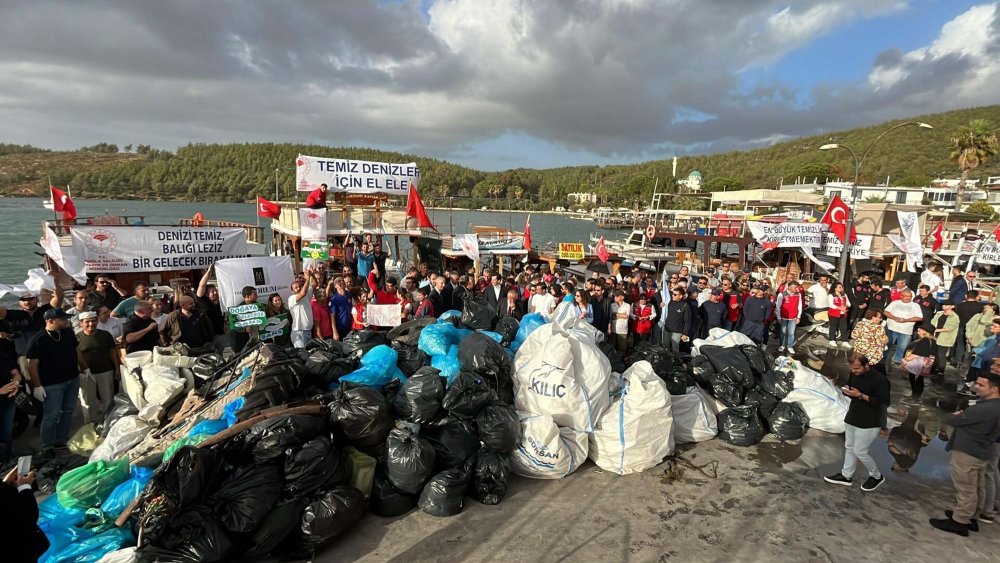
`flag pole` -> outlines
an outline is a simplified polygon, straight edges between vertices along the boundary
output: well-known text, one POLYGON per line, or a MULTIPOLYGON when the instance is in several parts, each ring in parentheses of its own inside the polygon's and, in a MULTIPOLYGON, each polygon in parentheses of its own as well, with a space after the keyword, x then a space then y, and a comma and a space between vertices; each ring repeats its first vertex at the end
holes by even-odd
POLYGON ((56 211, 55 200, 51 189, 52 185, 51 178, 49 175, 47 178, 48 182, 49 192, 49 199, 52 204, 53 214, 54 218, 54 222, 58 222, 58 216, 56 211))

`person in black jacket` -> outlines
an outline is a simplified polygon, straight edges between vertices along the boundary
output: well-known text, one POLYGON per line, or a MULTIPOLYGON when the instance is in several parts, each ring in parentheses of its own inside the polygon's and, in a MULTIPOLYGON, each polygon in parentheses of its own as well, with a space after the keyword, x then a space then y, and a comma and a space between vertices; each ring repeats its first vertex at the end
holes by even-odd
POLYGON ((0 504, 4 509, 4 525, 0 527, 0 543, 3 547, 6 561, 35 561, 49 549, 49 542, 45 535, 37 526, 39 512, 32 489, 36 474, 34 470, 23 476, 17 474, 15 466, 4 478, 0 488, 0 504))
POLYGON ((509 289, 506 293, 504 300, 499 306, 498 311, 498 318, 513 317, 519 321, 525 313, 525 302, 519 298, 519 291, 516 289, 509 289))
POLYGON ((872 368, 866 356, 853 352, 848 360, 851 373, 848 384, 842 388, 842 392, 852 400, 845 418, 845 460, 841 473, 823 478, 828 483, 847 486, 852 486, 854 473, 858 461, 862 462, 868 471, 868 479, 861 485, 861 491, 872 492, 885 481, 869 450, 882 428, 883 409, 890 403, 890 384, 886 377, 872 368))
POLYGON ((871 291, 869 299, 869 308, 884 311, 891 301, 891 290, 883 288, 883 281, 879 279, 873 279, 871 282, 871 291))
POLYGON ((689 341, 688 333, 690 329, 691 321, 690 308, 685 299, 685 289, 676 286, 671 292, 671 301, 664 304, 661 324, 663 332, 662 341, 664 346, 669 345, 672 351, 679 354, 681 342, 689 341))
POLYGON ((724 293, 722 289, 717 288, 711 291, 710 300, 702 304, 699 311, 701 320, 701 327, 700 338, 707 338, 709 331, 714 328, 719 328, 723 326, 723 321, 726 319, 728 312, 726 305, 721 302, 724 293))
POLYGON ((766 346, 769 333, 767 325, 774 313, 774 304, 766 295, 763 284, 752 287, 751 296, 747 298, 743 308, 744 322, 741 331, 759 345, 766 346))
POLYGON ((610 310, 611 306, 611 299, 605 296, 605 289, 602 284, 594 283, 591 288, 589 305, 591 305, 593 318, 593 326, 597 328, 607 339, 611 316, 610 310))
POLYGON ((854 281, 845 289, 847 289, 848 300, 851 304, 849 319, 849 328, 853 329, 854 324, 863 317, 870 304, 871 290, 869 274, 863 273, 858 275, 854 281))

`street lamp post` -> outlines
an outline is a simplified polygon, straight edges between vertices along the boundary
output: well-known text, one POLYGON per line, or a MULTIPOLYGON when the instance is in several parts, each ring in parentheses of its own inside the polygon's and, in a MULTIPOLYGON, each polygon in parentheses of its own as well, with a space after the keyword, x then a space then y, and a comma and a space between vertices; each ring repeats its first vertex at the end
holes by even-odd
POLYGON ((844 149, 850 153, 855 163, 855 173, 851 189, 851 199, 845 224, 845 236, 844 247, 838 264, 838 279, 843 283, 848 282, 845 278, 850 250, 850 236, 854 221, 854 210, 857 203, 858 185, 861 167, 875 144, 891 131, 907 126, 914 126, 927 129, 933 129, 931 125, 921 122, 904 122, 891 127, 879 135, 869 144, 860 158, 855 151, 845 145, 834 143, 823 145, 818 149, 825 150, 844 149))
POLYGON ((279 182, 278 175, 280 168, 275 168, 274 173, 275 171, 275 202, 279 201, 279 182))

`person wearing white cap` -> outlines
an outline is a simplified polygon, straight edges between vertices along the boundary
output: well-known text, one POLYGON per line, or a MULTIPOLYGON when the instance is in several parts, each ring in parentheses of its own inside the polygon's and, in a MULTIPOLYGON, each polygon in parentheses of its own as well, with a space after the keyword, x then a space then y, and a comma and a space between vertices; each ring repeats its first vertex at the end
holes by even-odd
POLYGON ((86 362, 77 348, 78 342, 68 322, 69 316, 61 309, 55 308, 44 312, 45 327, 29 341, 26 353, 30 378, 34 397, 44 405, 40 434, 40 442, 44 457, 50 459, 54 457, 54 448, 65 448, 69 439, 73 415, 76 407, 80 372, 89 375, 86 362))
POLYGON ((114 393, 114 378, 120 359, 114 337, 106 331, 98 329, 98 313, 87 311, 78 314, 81 330, 76 334, 78 342, 77 348, 84 358, 89 369, 80 377, 80 401, 84 416, 84 423, 103 421, 108 410, 111 406, 114 393))

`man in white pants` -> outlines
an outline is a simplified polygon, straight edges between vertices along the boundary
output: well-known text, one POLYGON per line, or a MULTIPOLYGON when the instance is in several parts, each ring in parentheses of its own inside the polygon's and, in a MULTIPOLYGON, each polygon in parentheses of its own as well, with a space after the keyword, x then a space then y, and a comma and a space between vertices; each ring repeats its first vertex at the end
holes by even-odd
POLYGON ((311 337, 314 321, 310 300, 311 296, 311 291, 315 285, 314 281, 316 274, 310 267, 304 271, 305 281, 296 281, 290 286, 293 293, 288 299, 288 307, 291 317, 291 340, 294 348, 304 348, 311 337))
POLYGON ((868 477, 861 487, 864 492, 872 492, 885 480, 869 451, 871 446, 881 430, 882 410, 889 403, 890 395, 890 386, 886 377, 872 368, 867 357, 855 352, 848 359, 851 374, 848 384, 841 389, 845 395, 851 398, 850 406, 845 418, 845 460, 841 473, 823 478, 828 483, 847 486, 851 486, 857 463, 860 461, 868 471, 868 477))
POLYGON ((114 392, 114 382, 120 357, 114 338, 106 331, 97 328, 98 322, 97 313, 86 311, 79 314, 81 330, 77 335, 78 349, 86 361, 89 369, 80 376, 80 387, 79 394, 84 417, 84 423, 101 422, 112 404, 114 392))

